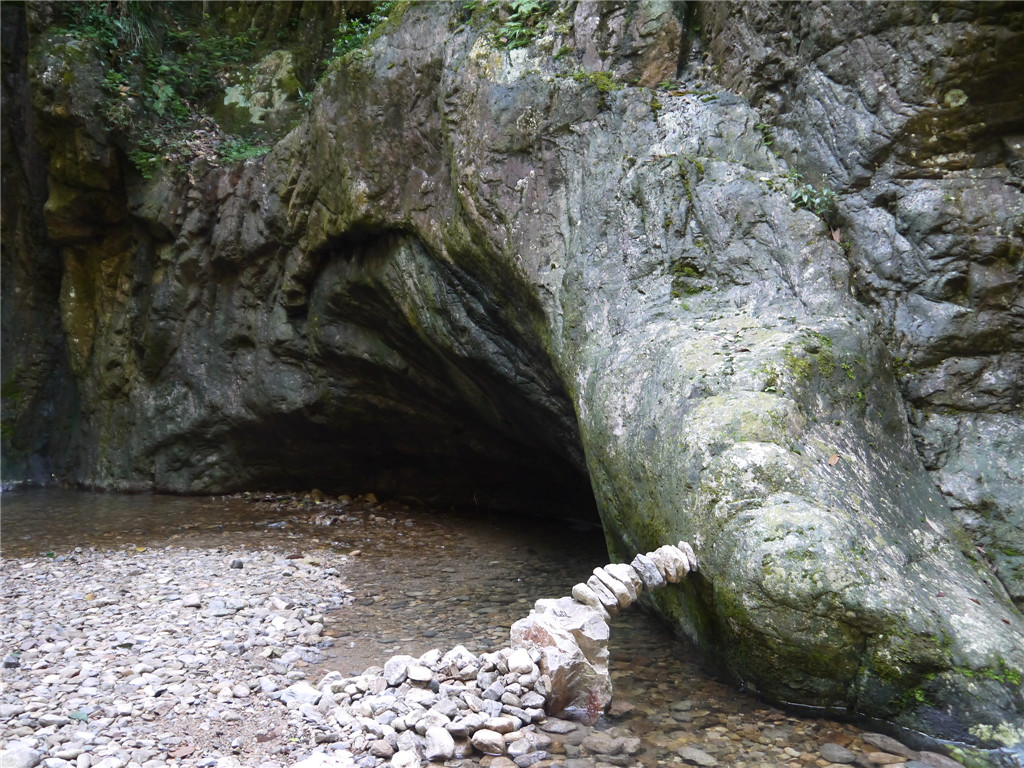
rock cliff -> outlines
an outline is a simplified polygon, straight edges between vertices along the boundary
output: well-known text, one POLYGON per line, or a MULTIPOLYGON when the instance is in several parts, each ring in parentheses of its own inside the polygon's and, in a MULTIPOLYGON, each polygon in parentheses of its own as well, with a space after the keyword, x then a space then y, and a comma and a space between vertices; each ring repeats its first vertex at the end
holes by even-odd
MULTIPOLYGON (((41 33, 20 54, 4 45, 4 417, 5 483, 47 472, 102 488, 211 492, 262 485, 321 484, 495 507, 560 511, 596 503, 613 555, 622 560, 680 539, 694 543, 703 574, 656 596, 657 608, 736 680, 769 698, 876 717, 924 734, 977 746, 1021 750, 1024 660, 1022 322, 1024 16, 1013 4, 677 4, 647 1, 539 5, 529 18, 489 4, 399 5, 367 44, 332 61, 299 123, 262 158, 140 178, 93 109, 104 68, 87 44, 41 33)), ((4 43, 17 15, 4 6, 4 43)))

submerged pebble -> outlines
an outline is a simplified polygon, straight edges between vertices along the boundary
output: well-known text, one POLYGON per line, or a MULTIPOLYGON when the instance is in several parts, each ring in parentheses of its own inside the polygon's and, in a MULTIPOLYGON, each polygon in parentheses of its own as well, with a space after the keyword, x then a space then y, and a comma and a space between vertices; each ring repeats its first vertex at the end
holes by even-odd
MULTIPOLYGON (((562 556, 520 524, 503 527, 375 508, 372 515, 351 506, 317 505, 317 516, 333 515, 332 538, 295 503, 275 502, 290 522, 286 533, 270 533, 264 510, 258 537, 243 529, 212 544, 201 536, 180 535, 170 546, 141 546, 139 539, 114 549, 72 548, 49 557, 22 557, 4 562, 7 596, 0 641, 10 660, 0 698, 0 748, 4 767, 21 759, 54 768, 264 767, 423 766, 431 759, 451 765, 589 768, 597 766, 728 765, 743 768, 821 765, 832 742, 865 760, 868 753, 885 751, 848 726, 825 720, 795 718, 760 704, 711 679, 653 620, 636 610, 624 611, 612 622, 610 665, 615 690, 613 712, 591 727, 543 715, 545 681, 526 652, 495 653, 508 645, 510 624, 527 615, 538 596, 565 594, 604 557, 599 535, 587 546, 574 536, 572 557, 562 556)), ((604 569, 606 574, 637 589, 647 586, 642 570, 604 569)))

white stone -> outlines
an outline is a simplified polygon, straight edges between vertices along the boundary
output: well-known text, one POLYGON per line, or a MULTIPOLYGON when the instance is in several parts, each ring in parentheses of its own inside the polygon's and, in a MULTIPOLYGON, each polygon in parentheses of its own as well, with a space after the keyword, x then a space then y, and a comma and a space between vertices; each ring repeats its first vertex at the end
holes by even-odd
POLYGON ((0 765, 4 768, 33 768, 39 764, 42 759, 42 753, 21 744, 15 744, 0 752, 0 765))
POLYGON ((565 713, 586 719, 603 710, 611 700, 612 688, 607 665, 609 629, 607 622, 594 610, 567 597, 556 600, 540 600, 529 616, 513 624, 511 635, 513 647, 540 651, 539 670, 550 679, 549 712, 553 717, 565 713))
POLYGON ((419 683, 429 683, 434 677, 433 673, 427 666, 420 664, 410 664, 407 668, 406 672, 408 680, 419 683))
POLYGON ((355 762, 350 754, 336 752, 331 755, 321 752, 314 752, 310 756, 299 762, 293 764, 291 768, 355 768, 355 762))
POLYGON ((294 684, 283 690, 280 694, 280 700, 287 705, 293 702, 300 704, 310 704, 314 705, 318 703, 322 694, 319 690, 315 688, 307 682, 302 681, 294 684))
POLYGON ((417 721, 415 725, 416 732, 424 736, 426 731, 432 728, 439 727, 444 727, 450 723, 450 718, 443 714, 434 710, 430 710, 422 715, 417 721))
POLYGON ((637 554, 631 563, 631 567, 636 571, 643 581, 645 587, 649 590, 664 586, 666 582, 663 574, 654 561, 647 554, 637 554))
POLYGON ((597 611, 607 621, 610 617, 600 599, 594 591, 586 583, 577 583, 572 589, 572 597, 579 602, 597 611))
POLYGON ((607 613, 613 616, 617 614, 619 609, 619 605, 618 600, 612 592, 603 583, 597 576, 591 575, 587 580, 586 584, 598 597, 607 613))
POLYGON ((678 576, 681 580, 690 571, 689 561, 685 553, 676 546, 667 544, 667 548, 676 564, 678 576))
POLYGON ((504 753, 505 743, 503 736, 499 733, 486 729, 480 729, 475 732, 471 738, 471 742, 474 747, 481 752, 488 755, 501 755, 504 753))
POLYGON ((688 570, 688 563, 684 554, 672 545, 664 545, 648 555, 658 566, 666 581, 670 583, 677 583, 688 570), (681 572, 681 568, 686 568, 681 572))
POLYGON ((458 669, 462 669, 468 665, 477 661, 476 655, 467 650, 462 644, 456 646, 443 655, 440 662, 443 666, 448 666, 454 664, 458 669))
POLYGON ((484 724, 484 729, 493 731, 502 734, 507 734, 516 730, 518 726, 515 718, 508 716, 498 716, 487 719, 484 724))
POLYGON ((678 578, 675 560, 669 553, 667 547, 663 546, 648 554, 659 567, 659 569, 668 583, 676 583, 678 578))
POLYGON ((455 749, 455 742, 453 736, 443 727, 435 727, 428 728, 425 734, 426 742, 424 748, 424 756, 431 762, 448 760, 454 755, 455 749))
POLYGON ((533 662, 528 651, 523 648, 514 649, 508 660, 508 666, 510 671, 518 674, 528 674, 533 668, 533 662))
POLYGON ((698 569, 697 559, 694 551, 691 545, 684 541, 680 541, 677 545, 678 549, 685 555, 688 561, 689 569, 692 572, 698 569))
POLYGON ((629 593, 621 582, 611 576, 601 567, 594 568, 593 574, 615 597, 620 608, 628 608, 634 601, 630 599, 629 593))
POLYGON ((434 668, 439 662, 442 656, 441 650, 435 648, 425 652, 419 656, 419 662, 428 667, 434 668))
POLYGON ((413 657, 406 655, 400 655, 390 658, 384 665, 383 676, 389 687, 397 687, 406 679, 409 665, 416 661, 413 657))
POLYGON ((395 768, 418 768, 421 764, 420 758, 415 751, 402 749, 396 752, 391 759, 391 765, 395 768))
POLYGON ((639 595, 643 590, 644 585, 642 580, 635 570, 627 564, 623 563, 612 563, 604 566, 605 571, 615 578, 624 583, 632 584, 634 591, 639 595))
POLYGON ((601 569, 608 578, 621 585, 626 591, 630 606, 638 597, 638 592, 632 578, 627 574, 633 570, 628 566, 624 566, 627 572, 623 572, 615 567, 617 564, 612 563, 606 565, 601 569))

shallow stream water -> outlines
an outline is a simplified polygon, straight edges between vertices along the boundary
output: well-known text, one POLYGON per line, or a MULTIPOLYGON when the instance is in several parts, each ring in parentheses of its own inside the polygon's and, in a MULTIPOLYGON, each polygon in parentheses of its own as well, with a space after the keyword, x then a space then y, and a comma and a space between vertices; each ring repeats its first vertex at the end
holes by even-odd
MULTIPOLYGON (((307 674, 313 681, 332 668, 353 675, 398 653, 417 655, 434 647, 444 651, 460 643, 476 653, 506 646, 510 624, 527 614, 537 598, 562 596, 608 558, 597 526, 496 515, 470 515, 376 503, 371 499, 313 501, 312 496, 256 494, 226 497, 121 496, 47 490, 4 492, 0 512, 3 557, 29 557, 69 551, 75 547, 114 548, 178 543, 192 547, 240 546, 301 551, 309 546, 330 547, 349 555, 347 604, 328 615, 324 628, 330 644, 307 674)), ((864 754, 878 750, 864 743, 856 727, 826 719, 799 717, 764 704, 716 679, 687 645, 673 637, 655 617, 633 608, 613 620, 610 645, 615 698, 611 711, 594 728, 641 738, 644 747, 640 754, 603 756, 598 764, 655 766, 690 764, 748 767, 829 765, 821 756, 821 745, 832 741, 864 754)))

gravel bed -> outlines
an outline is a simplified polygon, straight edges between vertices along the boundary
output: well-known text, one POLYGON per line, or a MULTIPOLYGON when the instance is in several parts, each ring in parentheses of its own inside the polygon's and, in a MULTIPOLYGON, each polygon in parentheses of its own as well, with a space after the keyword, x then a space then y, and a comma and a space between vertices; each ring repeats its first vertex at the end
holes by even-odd
MULTIPOLYGON (((542 532, 516 538, 519 529, 423 518, 374 505, 274 499, 242 514, 230 530, 198 520, 162 532, 186 540, 140 548, 125 540, 70 550, 56 541, 77 522, 33 528, 31 546, 36 552, 45 540, 54 553, 2 559, 0 642, 0 764, 5 768, 159 768, 163 766, 218 768, 417 768, 415 755, 448 754, 450 745, 428 744, 432 721, 406 713, 401 705, 423 701, 432 688, 498 719, 508 714, 486 711, 498 703, 523 709, 526 691, 453 690, 489 675, 506 676, 510 656, 491 652, 508 644, 508 625, 526 615, 535 598, 566 593, 599 552, 571 558, 545 549, 542 558, 526 551, 546 540, 542 532), (415 659, 436 671, 425 683, 389 685, 385 675, 415 659)), ((502 734, 484 727, 494 744, 475 743, 472 756, 459 738, 448 768, 659 768, 666 765, 746 768, 870 766, 900 762, 907 768, 955 768, 959 764, 937 753, 914 752, 885 737, 824 719, 795 717, 759 703, 712 679, 657 626, 629 610, 613 621, 612 668, 616 693, 609 716, 592 728, 548 717, 502 734)), ((460 706, 452 721, 472 714, 460 706)))
POLYGON ((4 669, 0 686, 0 742, 6 768, 42 761, 47 768, 104 768, 176 766, 289 766, 306 754, 339 746, 317 742, 322 737, 300 710, 280 702, 280 691, 308 676, 306 668, 320 660, 324 612, 349 603, 351 590, 343 583, 346 557, 328 550, 307 552, 300 556, 265 550, 134 547, 115 551, 76 550, 65 555, 3 560, 3 616, 0 633, 4 669))

